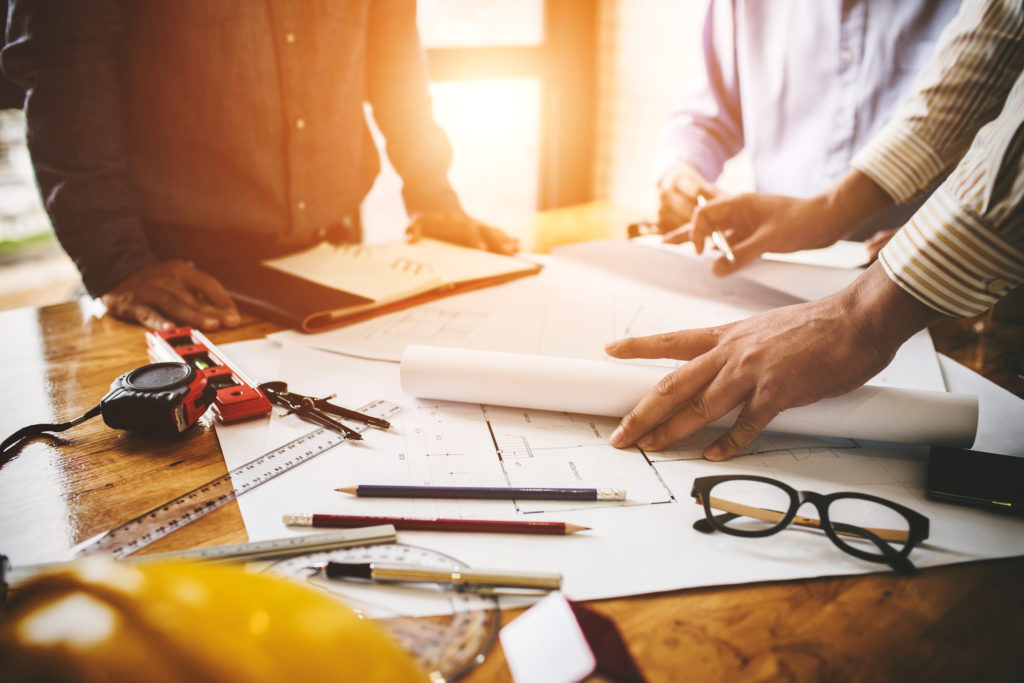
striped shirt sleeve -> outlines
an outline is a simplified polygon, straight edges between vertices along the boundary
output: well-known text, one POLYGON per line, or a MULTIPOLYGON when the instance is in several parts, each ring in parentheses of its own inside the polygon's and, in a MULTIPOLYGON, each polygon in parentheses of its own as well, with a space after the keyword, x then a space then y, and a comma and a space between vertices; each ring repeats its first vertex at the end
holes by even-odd
POLYGON ((898 203, 906 203, 924 191, 953 167, 968 148, 980 128, 997 117, 1024 63, 1024 8, 1019 0, 965 0, 957 15, 941 34, 929 63, 915 81, 910 93, 902 100, 893 119, 852 160, 851 165, 871 178, 898 203))
POLYGON ((948 315, 970 316, 982 313, 1013 288, 1024 281, 1024 75, 1021 71, 999 116, 980 130, 971 146, 951 174, 913 217, 881 251, 879 258, 889 277, 905 290, 929 306, 948 315))
POLYGON ((855 157, 851 164, 882 187, 898 203, 905 203, 932 186, 937 179, 953 169, 942 184, 878 255, 887 275, 912 296, 945 315, 970 316, 982 313, 1024 279, 1024 4, 1018 0, 965 0, 958 14, 941 35, 931 61, 918 78, 911 94, 904 98, 893 120, 855 157))

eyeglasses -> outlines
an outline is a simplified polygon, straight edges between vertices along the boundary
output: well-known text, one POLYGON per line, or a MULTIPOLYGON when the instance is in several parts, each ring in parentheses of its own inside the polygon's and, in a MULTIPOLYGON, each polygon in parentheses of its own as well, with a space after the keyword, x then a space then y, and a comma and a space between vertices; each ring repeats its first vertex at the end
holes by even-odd
POLYGON ((722 475, 696 478, 691 493, 697 503, 703 505, 706 517, 695 522, 693 528, 703 533, 718 531, 736 536, 759 537, 772 535, 791 525, 822 529, 830 540, 843 551, 867 561, 883 563, 900 572, 911 573, 915 567, 907 557, 915 546, 929 536, 929 521, 927 517, 899 504, 882 498, 855 492, 841 492, 826 494, 796 490, 782 482, 770 478, 751 475, 722 475), (797 511, 805 503, 811 503, 819 516, 797 516, 797 511))

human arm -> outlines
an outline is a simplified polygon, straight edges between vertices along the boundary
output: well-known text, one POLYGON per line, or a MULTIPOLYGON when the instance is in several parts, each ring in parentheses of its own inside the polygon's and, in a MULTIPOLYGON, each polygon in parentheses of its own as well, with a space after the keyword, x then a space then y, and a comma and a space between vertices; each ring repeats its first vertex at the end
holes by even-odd
MULTIPOLYGON (((612 436, 612 445, 625 446, 637 442, 643 447, 657 450, 743 404, 734 427, 704 452, 709 459, 724 459, 737 453, 780 411, 853 390, 882 368, 909 335, 942 315, 975 316, 1024 281, 1024 68, 1022 64, 997 117, 982 127, 950 176, 880 253, 880 258, 843 292, 821 300, 774 310, 730 325, 611 343, 607 352, 617 357, 672 357, 692 361, 669 375, 636 406, 612 436)), ((1018 28, 1018 38, 1024 41, 1024 29, 1018 28)))
POLYGON ((692 240, 698 254, 703 253, 705 242, 714 230, 721 230, 729 242, 735 258, 732 262, 722 255, 713 261, 710 271, 717 276, 725 276, 735 272, 766 252, 782 253, 824 247, 832 244, 862 222, 893 204, 892 199, 874 180, 856 169, 851 169, 840 182, 825 192, 810 198, 797 198, 759 193, 751 193, 715 200, 697 209, 691 222, 665 236, 664 240, 673 244, 692 240))
POLYGON ((859 224, 851 216, 866 221, 894 203, 907 203, 930 188, 958 162, 980 129, 999 114, 1024 60, 1021 45, 1021 4, 983 0, 965 2, 955 20, 941 33, 933 56, 888 125, 852 161, 850 171, 834 189, 807 200, 749 195, 712 202, 696 216, 694 222, 665 237, 667 241, 678 242, 693 239, 699 252, 712 229, 719 228, 729 237, 738 258, 732 265, 720 259, 712 267, 717 275, 729 274, 766 251, 787 251, 825 246, 843 237, 859 224), (868 178, 880 192, 873 196, 844 190, 852 178, 859 182, 868 178), (866 196, 868 203, 844 202, 853 214, 834 201, 843 196, 866 196))
POLYGON ((388 157, 403 181, 402 193, 411 221, 406 233, 411 241, 426 236, 501 253, 513 253, 518 250, 518 242, 498 229, 481 223, 464 212, 446 176, 452 159, 452 150, 446 135, 434 120, 422 48, 416 24, 415 2, 408 0, 381 0, 371 3, 367 39, 367 77, 368 99, 373 108, 373 115, 385 138, 388 157))
POLYGON ((939 312, 923 304, 889 279, 879 263, 875 263, 844 291, 819 300, 776 309, 727 325, 614 341, 605 350, 616 358, 672 358, 689 361, 663 378, 622 421, 609 439, 618 448, 634 445, 655 451, 691 434, 741 405, 740 414, 731 428, 703 451, 708 460, 725 460, 739 453, 779 412, 851 391, 888 365, 899 346, 915 332, 942 316, 939 312))
POLYGON ((732 3, 719 0, 709 3, 703 26, 699 55, 692 61, 699 66, 693 70, 692 78, 671 114, 661 134, 656 151, 655 170, 659 195, 659 228, 666 233, 688 222, 697 204, 697 194, 703 194, 708 200, 720 196, 721 192, 713 182, 719 175, 726 161, 740 151, 744 145, 739 81, 736 67, 735 22, 732 3))
POLYGON ((707 459, 720 460, 735 456, 779 412, 852 390, 883 369, 906 338, 943 315, 976 316, 1024 280, 1024 74, 1022 70, 999 117, 983 128, 955 170, 910 221, 882 250, 879 258, 854 283, 836 295, 803 304, 776 309, 729 325, 612 342, 606 349, 614 357, 667 357, 691 361, 668 375, 624 419, 610 440, 615 447, 637 444, 653 451, 690 434, 742 404, 739 416, 730 430, 704 451, 707 459))
POLYGON ((16 0, 10 4, 7 41, 2 53, 4 74, 25 88, 28 142, 37 181, 48 213, 61 244, 76 263, 88 292, 104 298, 112 315, 146 324, 163 325, 169 320, 208 328, 237 323, 237 312, 220 285, 210 279, 193 277, 191 271, 160 261, 150 248, 135 204, 136 198, 123 141, 123 124, 118 77, 117 50, 126 22, 117 2, 72 3, 16 0), (149 282, 151 273, 159 282, 149 282))

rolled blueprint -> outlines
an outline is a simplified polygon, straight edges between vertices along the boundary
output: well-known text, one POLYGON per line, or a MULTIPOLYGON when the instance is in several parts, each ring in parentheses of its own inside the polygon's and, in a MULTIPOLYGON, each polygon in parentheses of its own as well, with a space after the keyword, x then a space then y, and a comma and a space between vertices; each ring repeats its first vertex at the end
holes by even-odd
MULTIPOLYGON (((663 367, 596 360, 588 360, 440 347, 409 345, 402 358, 400 372, 402 387, 406 394, 421 398, 618 417, 625 416, 669 370, 663 367)), ((866 385, 846 394, 782 412, 768 425, 768 430, 789 433, 902 443, 969 448, 975 440, 978 417, 977 396, 866 385)), ((730 427, 739 412, 737 408, 711 425, 730 427)))

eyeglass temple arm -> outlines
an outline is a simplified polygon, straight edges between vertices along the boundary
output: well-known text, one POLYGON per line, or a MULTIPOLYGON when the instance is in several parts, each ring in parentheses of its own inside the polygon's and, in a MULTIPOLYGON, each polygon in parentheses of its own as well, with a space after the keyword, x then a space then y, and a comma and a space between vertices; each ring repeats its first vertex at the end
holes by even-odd
MULTIPOLYGON (((769 522, 778 522, 784 517, 783 513, 774 510, 746 505, 715 497, 709 497, 709 503, 712 508, 769 522)), ((857 532, 862 529, 871 533, 884 540, 891 541, 905 542, 909 536, 906 531, 890 529, 881 529, 832 523, 833 528, 837 533, 845 535, 863 537, 863 534, 857 532), (842 530, 844 526, 859 530, 842 530)), ((793 518, 792 524, 809 527, 821 528, 820 520, 798 515, 793 518)), ((695 501, 700 504, 700 498, 695 501)))

